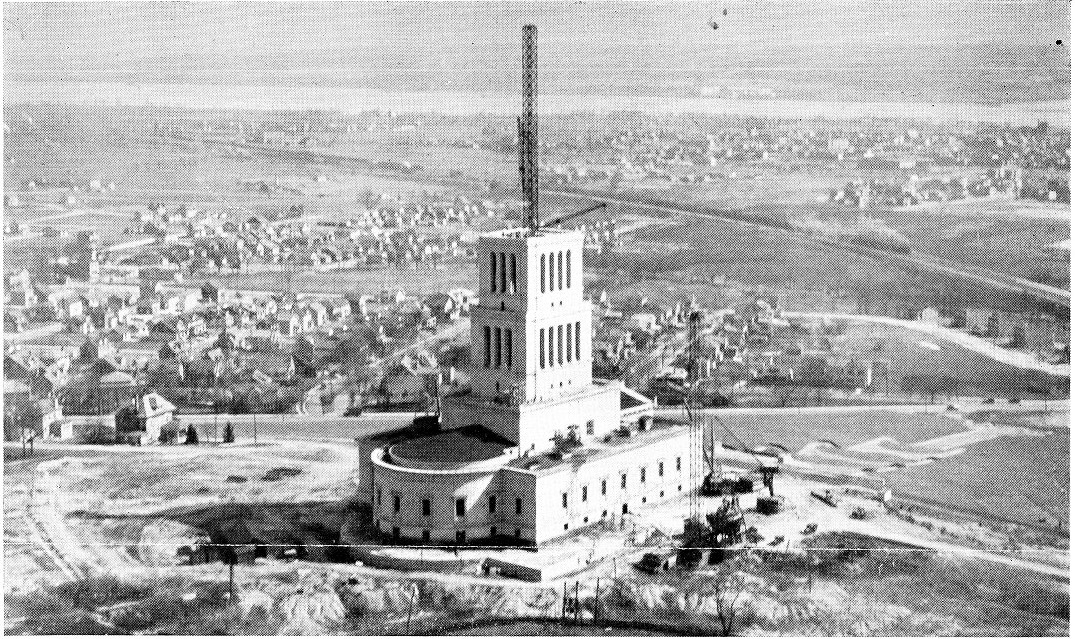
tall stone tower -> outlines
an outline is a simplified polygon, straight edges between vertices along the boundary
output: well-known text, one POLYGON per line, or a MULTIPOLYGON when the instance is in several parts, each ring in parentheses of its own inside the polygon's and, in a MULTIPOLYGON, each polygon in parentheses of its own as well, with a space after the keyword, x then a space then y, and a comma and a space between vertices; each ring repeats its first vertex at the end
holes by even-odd
POLYGON ((514 229, 480 236, 477 245, 479 268, 479 303, 471 312, 471 332, 472 392, 483 397, 520 403, 555 399, 592 383, 591 327, 592 323, 591 305, 582 295, 583 238, 581 232, 571 231, 514 229))
POLYGON ((442 421, 447 429, 478 424, 518 444, 520 454, 549 449, 555 436, 574 434, 581 440, 601 436, 619 427, 621 383, 615 382, 595 383, 592 376, 592 306, 583 296, 583 235, 576 231, 518 228, 480 235, 477 245, 479 304, 471 309, 471 386, 442 398, 442 421))
POLYGON ((448 428, 479 424, 519 444, 520 453, 548 448, 553 435, 573 433, 582 439, 617 428, 619 417, 619 384, 593 384, 591 336, 592 306, 584 299, 582 281, 584 237, 580 232, 542 228, 538 216, 537 125, 534 107, 536 76, 535 28, 529 24, 523 28, 523 113, 519 120, 520 184, 528 204, 527 227, 482 234, 477 243, 479 304, 471 310, 471 384, 468 389, 443 398, 442 420, 448 428))

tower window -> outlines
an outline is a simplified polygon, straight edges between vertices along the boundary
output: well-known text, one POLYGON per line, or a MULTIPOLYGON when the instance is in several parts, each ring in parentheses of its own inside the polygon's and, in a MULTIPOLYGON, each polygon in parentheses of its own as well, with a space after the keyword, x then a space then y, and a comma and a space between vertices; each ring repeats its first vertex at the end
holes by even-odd
POLYGON ((557 255, 557 277, 558 289, 563 289, 563 253, 559 252, 557 255))
POLYGON ((563 336, 564 338, 563 329, 563 325, 557 325, 557 364, 563 364, 563 336))
POLYGON ((516 254, 512 253, 510 256, 510 294, 515 295, 517 291, 517 263, 516 254))
POLYGON ((545 329, 541 328, 539 331, 539 365, 541 369, 545 368, 545 329))
POLYGON ((606 496, 607 492, 607 480, 602 479, 601 484, 601 494, 606 496))
POLYGON ((646 468, 641 466, 640 471, 640 481, 641 483, 645 483, 646 479, 646 468))
POLYGON ((512 331, 510 328, 505 330, 505 342, 506 364, 508 368, 512 367, 513 352, 512 331))
POLYGON ((566 326, 567 357, 566 358, 568 362, 572 362, 572 350, 571 346, 572 340, 572 327, 569 322, 566 326))
POLYGON ((466 508, 465 497, 460 497, 456 499, 456 517, 465 517, 466 508))
POLYGON ((562 507, 567 509, 568 505, 568 493, 564 492, 566 493, 562 493, 562 507))
POLYGON ((571 252, 569 249, 566 253, 566 287, 570 289, 571 285, 571 252))
POLYGON ((492 494, 489 498, 489 511, 492 515, 496 513, 496 496, 492 494))
POLYGON ((575 326, 575 356, 576 360, 581 360, 581 322, 576 321, 575 326))
POLYGON ((544 253, 540 257, 540 277, 541 285, 540 289, 543 294, 546 289, 546 257, 544 253))
POLYGON ((425 543, 426 542, 430 541, 430 531, 426 529, 422 531, 422 539, 425 543))
POLYGON ((553 336, 553 327, 548 327, 548 356, 549 366, 552 367, 555 363, 555 356, 553 336))
POLYGON ((548 285, 550 292, 555 290, 555 267, 554 254, 550 252, 548 255, 549 263, 549 278, 548 285))
POLYGON ((484 366, 488 369, 491 365, 491 327, 485 325, 484 330, 484 366))
POLYGON ((393 510, 395 513, 399 513, 401 508, 401 502, 400 497, 397 495, 393 497, 393 510))
POLYGON ((588 420, 586 424, 586 435, 593 435, 595 431, 595 425, 594 420, 588 420))
POLYGON ((495 331, 495 342, 494 347, 495 351, 494 358, 494 368, 500 368, 502 363, 502 356, 501 358, 502 351, 501 347, 502 341, 502 329, 498 327, 494 329, 495 331))
POLYGON ((515 510, 516 514, 522 514, 522 507, 523 503, 521 498, 516 498, 516 506, 515 510))
POLYGON ((490 252, 490 292, 496 292, 497 288, 497 257, 495 252, 490 252))
POLYGON ((588 500, 588 487, 583 485, 582 490, 582 501, 584 502, 588 500))
POLYGON ((377 502, 378 506, 382 505, 382 490, 379 486, 377 489, 377 502))
POLYGON ((621 489, 626 489, 627 487, 627 474, 625 473, 621 475, 621 489))
POLYGON ((429 517, 431 513, 431 503, 430 499, 422 499, 422 513, 424 517, 429 517))
POLYGON ((500 285, 500 290, 502 293, 507 291, 507 280, 506 259, 505 253, 501 252, 499 255, 499 261, 500 271, 499 275, 500 285))
POLYGON ((658 476, 663 477, 664 475, 664 464, 661 460, 658 464, 658 476))
POLYGON ((676 468, 677 472, 682 470, 681 469, 681 457, 677 457, 676 460, 676 468))

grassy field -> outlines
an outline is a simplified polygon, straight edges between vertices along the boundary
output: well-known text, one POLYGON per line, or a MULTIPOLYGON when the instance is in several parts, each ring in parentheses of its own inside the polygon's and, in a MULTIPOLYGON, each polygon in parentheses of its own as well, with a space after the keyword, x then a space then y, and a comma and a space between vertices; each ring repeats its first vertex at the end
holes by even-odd
POLYGON ((1059 521, 1066 531, 1069 527, 1070 471, 1070 437, 1067 430, 1058 429, 1042 437, 1003 437, 971 445, 964 454, 942 459, 930 464, 900 469, 886 476, 894 490, 975 510, 980 510, 1013 520, 1036 524, 1055 525, 1059 521))
MULTIPOLYGON (((962 424, 943 415, 929 414, 913 414, 876 410, 876 411, 835 414, 802 413, 760 414, 730 411, 721 414, 720 418, 731 431, 748 446, 754 447, 776 442, 794 453, 810 442, 825 440, 831 441, 843 447, 883 436, 891 437, 902 443, 912 443, 965 430, 962 424)), ((728 446, 738 446, 735 440, 717 423, 715 436, 728 446)))
POLYGON ((913 245, 921 250, 957 262, 976 265, 1007 274, 1061 287, 1070 287, 1069 255, 1048 247, 1053 243, 1070 238, 1069 207, 1058 204, 1045 204, 1024 200, 999 199, 990 201, 954 202, 928 207, 917 207, 907 212, 897 211, 883 215, 891 225, 910 238, 913 245))
MULTIPOLYGON (((930 338, 920 333, 869 322, 847 324, 842 335, 831 338, 835 349, 860 357, 890 363, 892 372, 888 381, 893 392, 898 392, 903 375, 929 373, 954 377, 960 382, 956 395, 996 397, 1000 398, 1021 396, 1030 388, 1048 391, 1052 397, 1067 397, 1069 392, 1069 380, 1039 372, 1023 370, 995 360, 957 345, 930 338), (923 339, 934 344, 941 350, 935 350, 921 346, 923 339)), ((884 390, 883 381, 878 382, 884 390)))

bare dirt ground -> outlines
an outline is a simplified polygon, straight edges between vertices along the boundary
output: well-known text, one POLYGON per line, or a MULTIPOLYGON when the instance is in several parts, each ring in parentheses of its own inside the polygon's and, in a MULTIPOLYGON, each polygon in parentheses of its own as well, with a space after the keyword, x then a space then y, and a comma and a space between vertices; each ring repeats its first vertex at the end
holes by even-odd
POLYGON ((354 492, 350 477, 355 467, 355 447, 325 442, 293 442, 252 446, 122 448, 97 446, 57 446, 29 459, 5 465, 5 593, 32 588, 39 577, 70 578, 96 574, 137 575, 154 566, 177 564, 176 549, 198 537, 199 531, 179 524, 191 513, 237 503, 268 508, 275 504, 342 503, 354 492), (295 469, 296 474, 275 479, 267 471, 280 468, 295 469))
MULTIPOLYGON (((245 505, 244 513, 269 528, 282 524, 272 511, 275 504, 340 504, 353 494, 354 447, 345 442, 291 441, 258 445, 135 448, 57 445, 29 460, 5 463, 5 598, 17 602, 42 584, 115 576, 135 584, 179 578, 159 595, 174 597, 227 581, 227 568, 217 563, 180 567, 175 550, 205 536, 197 524, 245 505), (270 482, 267 472, 280 468, 296 469, 297 474, 270 482)), ((646 616, 682 624, 712 619, 715 604, 706 571, 674 579, 639 572, 631 565, 645 552, 671 547, 690 508, 686 496, 644 508, 614 530, 587 529, 550 545, 551 561, 577 561, 553 581, 529 584, 473 574, 403 573, 347 564, 259 560, 236 571, 237 607, 208 619, 147 611, 159 630, 205 633, 209 627, 233 633, 268 631, 295 633, 382 632, 408 623, 432 623, 454 610, 476 617, 557 617, 563 586, 580 582, 580 597, 587 601, 615 586, 646 616)), ((752 512, 757 493, 740 496, 740 503, 760 535, 759 549, 794 553, 818 534, 833 531, 859 532, 913 547, 945 561, 985 566, 982 570, 1018 570, 1037 575, 1067 574, 1067 554, 1059 549, 1022 547, 1003 552, 1010 539, 990 526, 969 520, 961 522, 881 507, 869 491, 812 480, 791 472, 777 476, 777 492, 785 499, 785 512, 767 518, 752 512), (831 488, 840 501, 832 508, 810 495, 831 488), (868 513, 865 520, 852 519, 850 512, 859 505, 868 513), (802 532, 810 523, 818 525, 813 535, 802 532)), ((756 567, 742 569, 752 585, 744 599, 752 635, 797 629, 804 632, 820 622, 851 633, 956 632, 968 626, 954 614, 928 614, 921 603, 887 600, 877 592, 888 580, 872 585, 856 580, 791 578, 756 567), (861 604, 867 595, 879 601, 867 610, 861 604)), ((126 623, 144 604, 123 600, 114 611, 94 614, 103 621, 126 623)), ((1038 620, 1037 633, 1064 634, 1065 629, 1051 617, 1038 620)), ((7 627, 16 632, 26 617, 11 607, 7 627)), ((702 498, 699 513, 715 509, 722 498, 702 498)), ((727 465, 751 471, 750 464, 730 453, 727 465)))

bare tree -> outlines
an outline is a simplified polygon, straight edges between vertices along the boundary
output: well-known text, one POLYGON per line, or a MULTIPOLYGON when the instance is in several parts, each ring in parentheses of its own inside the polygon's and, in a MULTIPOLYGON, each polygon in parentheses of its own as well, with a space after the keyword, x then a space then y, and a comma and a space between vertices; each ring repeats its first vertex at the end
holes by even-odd
POLYGON ((746 582, 742 575, 735 571, 732 567, 725 565, 720 568, 713 583, 714 597, 716 602, 717 616, 721 629, 721 636, 732 636, 737 628, 736 619, 739 612, 739 602, 746 589, 746 582))

